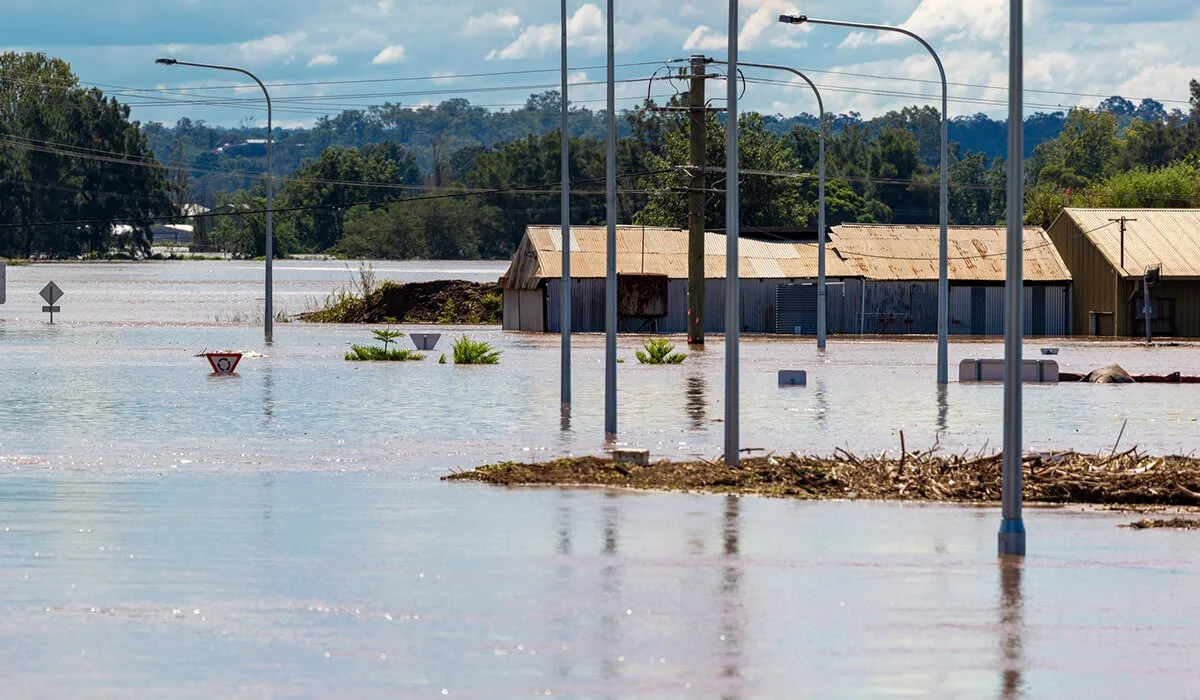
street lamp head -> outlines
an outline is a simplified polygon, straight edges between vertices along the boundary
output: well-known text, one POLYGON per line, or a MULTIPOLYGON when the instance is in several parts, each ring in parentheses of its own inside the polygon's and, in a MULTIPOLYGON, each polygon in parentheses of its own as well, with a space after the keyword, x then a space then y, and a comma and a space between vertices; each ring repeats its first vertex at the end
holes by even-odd
POLYGON ((169 65, 167 66, 175 65, 179 62, 173 58, 159 58, 155 62, 156 64, 169 65))
POLYGON ((778 20, 782 23, 789 24, 802 24, 808 21, 807 15, 780 15, 778 20))

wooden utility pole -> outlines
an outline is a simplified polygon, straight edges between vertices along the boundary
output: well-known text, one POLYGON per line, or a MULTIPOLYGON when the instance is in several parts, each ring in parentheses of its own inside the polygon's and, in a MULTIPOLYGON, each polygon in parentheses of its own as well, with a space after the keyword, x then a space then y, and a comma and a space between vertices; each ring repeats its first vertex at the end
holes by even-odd
POLYGON ((1129 222, 1136 222, 1138 219, 1132 219, 1122 216, 1123 217, 1109 219, 1110 222, 1115 222, 1120 224, 1120 258, 1121 276, 1124 277, 1125 259, 1125 242, 1126 224, 1129 222))
POLYGON ((690 86, 688 94, 689 129, 690 143, 689 172, 691 176, 688 191, 688 315, 687 324, 688 344, 693 345, 703 345, 705 337, 705 199, 705 159, 707 112, 705 94, 705 72, 706 60, 703 56, 693 55, 690 60, 690 86))

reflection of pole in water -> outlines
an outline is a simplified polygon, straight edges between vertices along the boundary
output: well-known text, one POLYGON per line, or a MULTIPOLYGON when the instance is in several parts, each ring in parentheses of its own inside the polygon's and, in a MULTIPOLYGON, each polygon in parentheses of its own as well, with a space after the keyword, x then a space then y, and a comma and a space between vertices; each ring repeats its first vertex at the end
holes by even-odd
POLYGON ((707 390, 706 381, 702 375, 698 374, 687 377, 685 394, 686 398, 686 410, 690 420, 691 428, 700 429, 706 425, 707 403, 706 396, 707 390))
POLYGON ((948 385, 944 384, 938 384, 936 389, 938 409, 937 416, 937 428, 936 437, 939 441, 947 429, 948 419, 948 385))
MULTIPOLYGON (((560 559, 557 569, 557 577, 555 591, 561 602, 555 608, 559 611, 553 621, 560 641, 575 647, 577 634, 576 617, 570 607, 576 597, 573 593, 573 576, 575 569, 574 563, 568 560, 573 550, 573 506, 569 492, 563 491, 559 497, 566 502, 558 507, 557 539, 555 550, 560 559)), ((555 654, 555 676, 560 679, 570 678, 574 669, 573 655, 563 654, 555 654)))
MULTIPOLYGON (((721 674, 724 678, 740 680, 745 619, 741 590, 742 571, 738 559, 740 552, 740 498, 730 494, 725 500, 723 523, 723 552, 725 563, 722 572, 720 592, 721 608, 721 632, 723 664, 721 674)), ((727 699, 738 698, 740 694, 731 690, 722 696, 727 699)))
POLYGON ((264 427, 273 421, 275 409, 275 404, 273 396, 273 374, 270 358, 264 358, 262 366, 263 386, 263 403, 264 427))
MULTIPOLYGON (((601 568, 601 589, 605 612, 600 619, 600 631, 602 655, 600 672, 603 680, 612 680, 618 677, 620 665, 617 660, 617 650, 620 639, 618 617, 614 608, 620 603, 621 583, 619 578, 620 566, 614 559, 601 568)), ((609 502, 602 510, 603 544, 602 554, 606 557, 616 557, 618 553, 619 521, 620 512, 617 506, 617 493, 607 492, 604 499, 609 502)))
POLYGON ((1002 655, 1001 698, 1008 700, 1023 696, 1022 670, 1023 666, 1023 635, 1024 631, 1022 581, 1023 567, 1020 558, 1001 557, 1000 562, 1000 574, 1001 596, 999 634, 999 641, 1002 655))
POLYGON ((571 430, 571 404, 561 404, 560 421, 560 430, 564 433, 569 433, 571 430))
POLYGON ((814 396, 816 404, 816 421, 821 424, 825 421, 828 408, 828 398, 826 384, 823 379, 818 379, 815 383, 815 389, 814 396))

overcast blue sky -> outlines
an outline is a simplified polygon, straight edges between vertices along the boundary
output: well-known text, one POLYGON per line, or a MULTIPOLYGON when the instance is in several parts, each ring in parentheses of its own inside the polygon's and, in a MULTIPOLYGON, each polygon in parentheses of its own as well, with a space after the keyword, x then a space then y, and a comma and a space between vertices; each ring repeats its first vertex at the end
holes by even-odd
MULTIPOLYGON (((389 101, 412 105, 458 97, 497 108, 512 108, 558 81, 559 2, 552 0, 158 0, 0 0, 0 49, 41 51, 68 60, 83 83, 99 85, 133 105, 136 119, 171 123, 183 116, 227 124, 265 117, 253 89, 231 87, 245 82, 227 74, 182 67, 166 68, 152 64, 157 56, 241 66, 260 75, 277 101, 276 123, 309 124, 320 115, 389 101), (476 73, 510 74, 465 78, 476 73)), ((914 42, 895 35, 853 33, 833 27, 790 27, 775 22, 780 13, 804 12, 812 16, 902 25, 924 36, 941 53, 952 88, 951 115, 1006 112, 1008 0, 742 0, 740 39, 743 60, 786 64, 811 72, 832 112, 858 111, 868 116, 911 103, 938 103, 932 59, 914 42)), ((1159 0, 1151 5, 1124 0, 1027 0, 1027 89, 1029 111, 1097 104, 1097 95, 1121 94, 1134 100, 1149 97, 1186 109, 1187 81, 1200 75, 1200 5, 1193 0, 1159 0)), ((727 0, 616 0, 618 64, 657 62, 698 53, 724 58, 728 7, 727 0)), ((603 105, 603 81, 605 2, 571 0, 570 12, 572 98, 595 108, 603 105)), ((788 85, 750 84, 744 99, 746 107, 772 113, 816 111, 810 92, 788 85)), ((622 108, 644 99, 646 82, 619 85, 622 108)), ((640 79, 655 73, 655 64, 621 67, 619 78, 640 79)), ((650 91, 661 99, 676 90, 669 81, 655 81, 650 91)))

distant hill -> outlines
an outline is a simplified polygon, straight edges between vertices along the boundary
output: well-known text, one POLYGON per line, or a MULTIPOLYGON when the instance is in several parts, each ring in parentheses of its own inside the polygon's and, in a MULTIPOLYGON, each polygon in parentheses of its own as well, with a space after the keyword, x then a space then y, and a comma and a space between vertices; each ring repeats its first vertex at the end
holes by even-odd
MULTIPOLYGON (((523 109, 494 112, 463 99, 448 100, 436 106, 410 107, 391 103, 320 118, 313 128, 275 129, 273 157, 276 174, 289 174, 330 146, 354 147, 394 140, 414 154, 423 174, 432 173, 435 160, 448 163, 452 173, 458 177, 480 151, 508 141, 556 131, 559 123, 559 93, 553 91, 531 95, 523 109)), ((218 192, 243 189, 261 176, 266 162, 263 129, 248 126, 220 127, 184 118, 172 127, 153 122, 142 127, 158 160, 171 167, 188 169, 188 200, 212 206, 218 192)), ((856 123, 874 130, 894 126, 911 129, 920 144, 920 156, 929 166, 936 166, 938 153, 938 114, 936 109, 911 107, 865 121, 856 112, 830 117, 834 132, 856 123)), ((951 120, 948 133, 960 156, 968 152, 985 154, 988 160, 1004 155, 1007 141, 1007 123, 981 114, 951 120)), ((1033 114, 1026 119, 1025 152, 1029 156, 1037 145, 1060 134, 1066 115, 1062 112, 1033 114)), ((1132 119, 1165 120, 1168 116, 1161 104, 1148 100, 1137 106, 1116 96, 1102 102, 1101 109, 1115 113, 1126 124, 1132 119)), ((572 108, 572 135, 604 138, 604 112, 572 108)), ((818 119, 809 113, 792 116, 772 115, 764 118, 766 129, 783 135, 798 126, 815 128, 818 119)), ((624 120, 618 121, 620 136, 630 136, 630 126, 624 120)))

